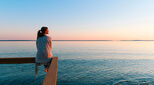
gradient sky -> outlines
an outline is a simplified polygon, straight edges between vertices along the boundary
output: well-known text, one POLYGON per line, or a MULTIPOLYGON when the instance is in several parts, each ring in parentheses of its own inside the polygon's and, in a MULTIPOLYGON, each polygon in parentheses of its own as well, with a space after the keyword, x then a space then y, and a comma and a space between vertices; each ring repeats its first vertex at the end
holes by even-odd
POLYGON ((43 26, 48 26, 50 31, 50 35, 53 39, 60 40, 132 40, 136 39, 145 40, 154 40, 154 0, 1 0, 0 3, 0 38, 1 40, 8 39, 31 40, 35 40, 37 31, 38 30, 43 26))

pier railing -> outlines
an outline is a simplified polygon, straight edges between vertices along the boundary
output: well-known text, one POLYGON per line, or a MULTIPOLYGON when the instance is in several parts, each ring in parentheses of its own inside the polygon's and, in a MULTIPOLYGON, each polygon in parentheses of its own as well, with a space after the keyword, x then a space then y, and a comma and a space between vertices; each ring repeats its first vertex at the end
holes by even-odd
MULTIPOLYGON (((58 64, 58 57, 52 57, 52 62, 51 63, 48 71, 42 85, 56 85, 57 83, 57 78, 58 64)), ((20 64, 31 63, 35 63, 35 57, 17 57, 15 58, 0 58, 0 64, 20 64)))

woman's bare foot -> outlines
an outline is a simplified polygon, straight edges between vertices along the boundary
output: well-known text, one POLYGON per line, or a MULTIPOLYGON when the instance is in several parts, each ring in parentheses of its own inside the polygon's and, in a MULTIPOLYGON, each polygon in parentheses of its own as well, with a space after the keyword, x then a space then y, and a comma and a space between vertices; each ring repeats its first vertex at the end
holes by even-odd
POLYGON ((48 72, 48 68, 45 68, 45 72, 48 72))

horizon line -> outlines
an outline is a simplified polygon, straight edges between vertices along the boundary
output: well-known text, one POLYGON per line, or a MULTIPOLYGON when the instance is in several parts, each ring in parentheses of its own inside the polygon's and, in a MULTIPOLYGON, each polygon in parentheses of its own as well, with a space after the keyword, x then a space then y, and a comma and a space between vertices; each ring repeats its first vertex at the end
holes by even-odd
MULTIPOLYGON (((51 40, 54 41, 154 41, 154 40, 51 40)), ((35 40, 0 40, 1 41, 37 41, 35 40)))

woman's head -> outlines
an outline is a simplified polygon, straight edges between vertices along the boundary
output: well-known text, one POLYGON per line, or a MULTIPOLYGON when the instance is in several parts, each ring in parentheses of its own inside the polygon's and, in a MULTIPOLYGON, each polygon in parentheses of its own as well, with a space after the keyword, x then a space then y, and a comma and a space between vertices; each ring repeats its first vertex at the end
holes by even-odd
POLYGON ((45 36, 45 34, 49 34, 49 32, 48 27, 42 27, 40 31, 39 29, 37 36, 37 40, 39 37, 45 36))

